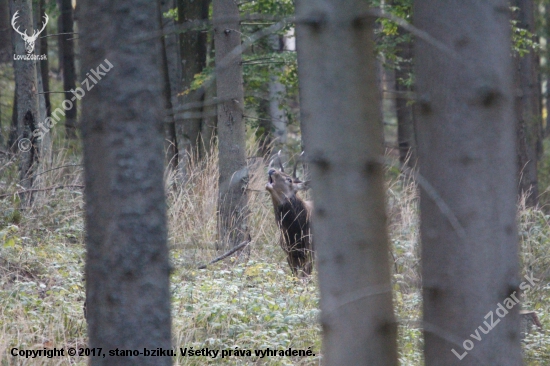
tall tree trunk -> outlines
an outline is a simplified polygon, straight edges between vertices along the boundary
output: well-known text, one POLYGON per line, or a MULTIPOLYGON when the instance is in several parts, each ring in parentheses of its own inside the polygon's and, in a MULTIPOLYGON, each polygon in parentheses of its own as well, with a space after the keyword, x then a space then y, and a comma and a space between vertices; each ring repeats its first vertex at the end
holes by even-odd
MULTIPOLYGON (((202 159, 212 152, 212 147, 215 142, 217 131, 217 112, 216 83, 209 82, 205 88, 204 103, 202 113, 203 111, 203 116, 201 124, 200 155, 201 159, 202 159)), ((212 34, 208 41, 207 48, 207 66, 214 64, 215 54, 214 38, 212 34)))
POLYGON ((0 1, 0 63, 11 62, 13 53, 12 44, 12 33, 13 31, 10 22, 10 17, 9 2, 4 0, 5 1, 0 1))
POLYGON ((396 51, 397 56, 403 60, 395 71, 396 108, 397 120, 398 125, 397 130, 400 163, 403 167, 407 162, 410 167, 416 166, 416 140, 414 129, 413 109, 409 97, 412 91, 410 87, 404 84, 404 81, 409 79, 412 71, 412 42, 404 42, 399 45, 396 51))
MULTIPOLYGON (((38 97, 38 124, 43 123, 46 118, 50 116, 49 93, 49 79, 47 70, 49 66, 48 62, 47 58, 36 63, 37 71, 37 81, 39 94, 38 97)), ((40 163, 38 173, 46 169, 48 169, 51 162, 51 133, 48 132, 44 134, 40 140, 40 163)), ((44 19, 45 11, 45 7, 44 0, 40 0, 34 15, 35 28, 40 29, 42 23, 44 19)), ((48 55, 47 44, 47 31, 45 27, 41 35, 40 42, 36 42, 36 54, 43 55, 48 55)), ((39 174, 38 179, 42 178, 39 174)))
POLYGON ((203 116, 201 124, 201 131, 200 158, 202 159, 212 152, 212 146, 214 143, 217 132, 217 106, 215 102, 216 100, 216 83, 210 83, 205 90, 203 112, 203 116))
MULTIPOLYGON (((165 116, 164 125, 165 137, 164 146, 167 161, 172 167, 175 172, 178 167, 178 148, 176 134, 176 129, 172 99, 172 89, 170 79, 170 74, 167 54, 166 41, 166 37, 164 34, 160 39, 161 44, 162 76, 163 76, 164 90, 163 96, 165 100, 165 116)), ((163 0, 157 0, 160 30, 161 28, 166 35, 166 30, 163 25, 163 4, 163 0)))
MULTIPOLYGON (((49 81, 49 62, 47 56, 46 59, 40 61, 40 71, 42 80, 44 95, 43 93, 46 110, 47 117, 51 117, 51 109, 49 81)), ((40 51, 40 54, 48 55, 48 33, 46 27, 41 34, 39 47, 40 51)), ((42 20, 45 13, 45 0, 39 0, 39 10, 37 19, 37 23, 40 24, 41 19, 42 20)))
MULTIPOLYGON (((541 108, 541 91, 539 79, 539 64, 538 55, 532 51, 522 57, 516 55, 515 65, 516 69, 516 88, 517 92, 516 103, 516 109, 518 149, 519 189, 519 194, 526 194, 525 204, 531 208, 537 205, 539 192, 538 187, 538 161, 542 154, 542 137, 543 139, 541 108)), ((525 29, 534 34, 535 30, 534 7, 532 0, 514 0, 513 4, 520 9, 515 14, 518 21, 517 26, 525 29)))
POLYGON ((376 77, 373 43, 373 19, 360 16, 368 12, 368 3, 360 0, 342 2, 338 0, 301 0, 296 3, 297 18, 309 20, 297 25, 298 72, 300 84, 301 117, 309 129, 303 130, 311 172, 314 203, 313 223, 321 299, 323 342, 323 362, 328 365, 397 365, 396 335, 397 326, 393 313, 385 207, 382 129, 380 110, 380 97, 376 77))
MULTIPOLYGON (((171 92, 172 100, 172 105, 175 106, 178 104, 178 95, 181 91, 182 68, 181 61, 179 35, 176 29, 176 19, 162 17, 163 30, 164 34, 164 40, 166 51, 171 92)), ((170 10, 177 9, 177 0, 160 0, 162 12, 162 14, 170 10)))
MULTIPOLYGON (((74 31, 73 9, 71 0, 58 0, 58 5, 60 10, 60 14, 58 22, 59 33, 66 33, 59 35, 59 39, 60 59, 60 65, 62 69, 63 77, 63 87, 65 91, 65 99, 72 100, 73 94, 69 91, 75 89, 76 81, 74 43, 73 38, 75 38, 74 31)), ((77 117, 77 100, 73 100, 73 108, 66 111, 65 120, 65 125, 66 137, 69 139, 76 139, 77 117)))
POLYGON ((222 246, 235 246, 248 239, 248 193, 246 189, 249 177, 246 158, 245 127, 243 116, 244 106, 244 101, 241 54, 234 55, 230 54, 233 50, 241 45, 241 38, 238 6, 233 0, 213 0, 213 11, 214 35, 216 54, 215 58, 216 66, 216 77, 218 108, 219 186, 218 220, 219 232, 219 241, 222 246))
MULTIPOLYGON (((34 139, 33 132, 39 121, 38 108, 38 87, 36 61, 14 60, 14 69, 17 98, 17 146, 20 157, 20 164, 19 162, 21 184, 24 188, 28 188, 32 187, 33 180, 31 177, 37 168, 39 160, 39 142, 34 139)), ((20 27, 21 31, 26 30, 28 35, 33 33, 33 23, 32 0, 10 0, 10 9, 12 16, 19 10, 17 22, 20 27)), ((15 55, 26 55, 27 51, 22 36, 14 35, 15 55)))
POLYGON ((17 129, 18 121, 18 109, 17 102, 18 88, 16 83, 14 88, 14 92, 13 105, 11 123, 9 132, 8 137, 8 150, 13 153, 17 153, 18 127, 17 129))
MULTIPOLYGON (((192 92, 190 88, 196 74, 200 74, 206 65, 207 47, 207 33, 202 30, 188 29, 180 34, 180 49, 182 68, 182 90, 183 94, 181 100, 183 104, 196 103, 200 105, 204 98, 205 89, 201 88, 192 92)), ((186 156, 197 155, 201 136, 202 107, 197 107, 199 108, 186 110, 185 116, 180 124, 182 140, 181 148, 185 150, 186 156)), ((209 0, 197 0, 193 1, 185 0, 178 0, 178 21, 181 23, 192 21, 208 19, 209 0)))
POLYGON ((546 53, 546 91, 545 95, 546 109, 546 120, 545 137, 550 136, 550 3, 546 3, 545 8, 544 6, 545 22, 546 53))
MULTIPOLYGON (((80 35, 83 70, 96 70, 104 75, 82 100, 82 131, 84 151, 87 249, 86 270, 87 309, 89 347, 101 347, 104 351, 118 349, 171 349, 171 331, 169 274, 170 270, 167 245, 166 212, 163 179, 163 121, 164 111, 159 39, 150 36, 159 31, 157 2, 148 0, 80 0, 80 35)), ((143 355, 117 358, 116 365, 171 365, 172 357, 149 357, 143 355)), ((92 357, 90 361, 93 366, 113 364, 113 358, 92 357)))
POLYGON ((510 31, 508 2, 503 0, 489 2, 467 1, 441 2, 437 0, 415 0, 414 5, 414 25, 429 35, 415 39, 415 58, 418 117, 416 125, 420 174, 420 206, 421 218, 424 333, 426 366, 437 365, 518 365, 522 364, 519 331, 519 305, 504 311, 494 310, 510 296, 519 296, 517 227, 516 220, 516 161, 513 104, 513 72, 510 54, 510 31), (437 47, 425 37, 430 37, 446 47, 437 47), (494 324, 488 326, 488 314, 494 315, 494 324), (474 340, 478 333, 483 340, 474 340))
MULTIPOLYGON (((283 108, 284 98, 286 90, 284 85, 280 81, 276 75, 271 75, 268 88, 269 92, 269 112, 274 140, 274 149, 277 151, 284 150, 287 140, 287 117, 283 108)), ((274 52, 284 52, 284 41, 283 36, 275 35, 270 35, 269 42, 274 52)))

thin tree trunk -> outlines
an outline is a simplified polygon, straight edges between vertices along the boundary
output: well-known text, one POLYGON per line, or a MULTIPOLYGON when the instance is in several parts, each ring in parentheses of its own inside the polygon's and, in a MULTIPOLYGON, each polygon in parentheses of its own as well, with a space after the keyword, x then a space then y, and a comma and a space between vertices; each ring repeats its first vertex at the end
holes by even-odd
POLYGON ((373 37, 373 18, 360 16, 368 13, 368 3, 360 0, 342 2, 338 0, 301 0, 296 3, 297 18, 309 20, 297 24, 298 73, 300 84, 301 117, 308 129, 303 131, 311 172, 314 203, 313 224, 321 298, 321 322, 323 333, 323 363, 330 365, 397 365, 396 333, 397 326, 393 313, 385 207, 382 128, 380 109, 380 97, 376 77, 373 37))
MULTIPOLYGON (((195 103, 199 103, 203 101, 205 91, 202 87, 197 90, 191 91, 190 88, 196 74, 200 74, 206 65, 207 47, 207 33, 202 30, 194 30, 190 29, 180 34, 180 50, 182 66, 182 104, 195 103)), ((197 155, 200 141, 202 107, 197 107, 199 108, 186 110, 185 116, 181 122, 181 135, 183 138, 182 148, 184 148, 187 156, 197 155)), ((190 21, 208 19, 209 0, 203 0, 187 1, 185 0, 178 0, 178 21, 182 23, 190 21)))
MULTIPOLYGON (((82 70, 96 70, 102 76, 82 100, 82 131, 84 152, 87 249, 86 270, 87 312, 89 348, 109 350, 171 349, 171 327, 169 274, 170 270, 167 244, 166 209, 163 180, 163 123, 164 109, 159 39, 150 35, 159 32, 157 2, 148 0, 80 0, 80 40, 82 47, 82 70)), ((151 357, 141 354, 133 357, 106 358, 90 357, 91 365, 170 365, 173 357, 151 357)))
MULTIPOLYGON (((37 61, 37 78, 38 92, 41 94, 38 94, 38 125, 35 127, 39 128, 41 123, 43 123, 48 116, 47 111, 45 94, 44 93, 44 82, 43 84, 41 69, 42 65, 37 61)), ((39 157, 40 163, 38 167, 38 173, 49 168, 49 164, 51 163, 51 133, 48 131, 47 133, 43 134, 39 141, 40 149, 40 155, 39 157)), ((39 179, 43 178, 39 174, 39 179)))
POLYGON ((545 95, 546 109, 546 120, 545 137, 550 136, 550 3, 547 3, 544 8, 545 20, 546 21, 545 26, 546 50, 546 91, 545 95))
POLYGON ((414 167, 416 164, 416 145, 414 129, 413 109, 410 100, 407 96, 411 94, 411 88, 403 83, 409 79, 412 71, 412 42, 404 42, 399 45, 396 52, 397 56, 403 60, 395 71, 396 108, 397 120, 398 124, 397 129, 400 165, 403 166, 408 162, 409 167, 414 167))
MULTIPOLYGON (((284 109, 283 108, 284 98, 286 91, 285 87, 278 79, 276 75, 271 75, 268 88, 269 92, 269 113, 272 127, 274 142, 274 149, 277 151, 284 150, 287 140, 287 117, 284 109)), ((284 52, 284 46, 283 37, 278 35, 271 35, 269 41, 274 52, 284 52)))
MULTIPOLYGON (((202 159, 212 152, 212 147, 215 142, 217 131, 217 104, 215 103, 216 99, 216 83, 210 83, 205 87, 204 104, 202 111, 203 115, 201 125, 201 132, 200 157, 202 159)), ((214 63, 215 55, 214 37, 212 35, 208 41, 207 48, 207 65, 210 65, 214 63)))
MULTIPOLYGON (((65 92, 65 99, 72 100, 73 94, 69 91, 75 89, 76 83, 75 57, 73 36, 74 26, 72 0, 58 0, 60 12, 59 21, 59 33, 70 33, 68 34, 59 34, 60 63, 63 75, 63 87, 65 92)), ((73 100, 73 108, 67 110, 65 116, 65 125, 66 137, 69 139, 76 139, 77 117, 77 100, 73 100)))
MULTIPOLYGON (((22 187, 27 188, 32 187, 33 181, 31 177, 38 167, 39 157, 39 142, 34 140, 33 132, 39 121, 38 106, 38 87, 36 61, 14 60, 14 69, 17 98, 17 141, 16 143, 20 157, 20 161, 19 166, 21 183, 22 187)), ((19 10, 17 22, 20 27, 21 31, 26 30, 29 34, 33 34, 33 23, 32 0, 10 0, 10 9, 12 16, 19 10)), ((14 34, 15 55, 26 55, 27 51, 22 37, 14 34)))
POLYGON ((216 73, 217 96, 219 103, 217 108, 218 112, 219 181, 219 195, 218 212, 219 240, 222 247, 233 247, 248 239, 248 229, 247 225, 248 213, 248 193, 246 189, 249 179, 246 157, 245 132, 245 126, 243 117, 244 101, 241 54, 234 56, 229 53, 241 45, 241 37, 239 21, 239 13, 237 5, 233 0, 213 0, 213 7, 216 73))
POLYGON ((12 33, 13 31, 10 22, 10 17, 9 2, 4 0, 5 1, 0 1, 0 63, 11 62, 13 53, 12 40, 12 33))
POLYGON ((461 1, 415 0, 414 5, 415 26, 429 35, 415 39, 416 92, 419 97, 417 104, 419 111, 416 127, 418 145, 422 254, 424 349, 426 366, 439 365, 451 366, 480 365, 522 365, 519 328, 519 305, 498 311, 498 305, 519 295, 517 226, 516 221, 516 160, 513 103, 513 71, 510 53, 510 31, 508 2, 503 0, 489 2, 461 1), (434 39, 446 48, 436 47, 427 37, 434 39))
MULTIPOLYGON (((541 108, 541 91, 539 79, 539 62, 537 54, 533 50, 522 57, 516 55, 515 65, 516 69, 516 88, 517 92, 516 101, 517 134, 518 144, 519 194, 526 195, 525 200, 526 206, 533 207, 537 205, 539 192, 538 187, 538 161, 542 154, 542 137, 543 139, 541 108)), ((520 8, 515 14, 519 23, 516 25, 535 34, 534 6, 532 0, 514 0, 514 5, 520 8)))
MULTIPOLYGON (((5 145, 4 147, 5 140, 3 134, 3 130, 1 120, 2 122, 2 111, 4 107, 2 106, 0 106, 0 150, 4 150, 5 145)), ((1 96, 3 91, 1 89, 0 92, 0 98, 1 96)), ((7 149, 6 150, 7 152, 7 149)))
POLYGON ((200 153, 200 158, 203 159, 212 152, 212 145, 214 144, 217 130, 217 106, 214 102, 216 99, 216 83, 211 83, 205 88, 204 102, 205 104, 202 110, 203 115, 201 125, 201 142, 199 151, 200 153))
POLYGON ((258 129, 256 132, 256 137, 258 141, 259 149, 259 153, 263 156, 269 158, 272 152, 273 148, 273 143, 272 122, 270 116, 270 105, 269 94, 270 93, 266 92, 266 97, 262 96, 259 100, 257 105, 258 123, 258 129))
MULTIPOLYGON (((175 19, 170 19, 162 17, 163 30, 164 34, 164 40, 166 51, 172 101, 171 101, 173 106, 178 106, 178 95, 182 90, 181 84, 182 74, 182 70, 180 50, 179 35, 176 29, 176 23, 175 19)), ((177 0, 160 0, 162 12, 163 14, 168 11, 177 8, 177 0)))
MULTIPOLYGON (((165 100, 165 109, 164 132, 165 130, 164 147, 167 161, 172 167, 175 172, 178 168, 178 148, 176 134, 176 128, 172 100, 172 90, 170 80, 169 68, 166 45, 166 36, 163 35, 160 39, 161 44, 162 76, 163 76, 164 90, 163 96, 165 100)), ((157 0, 159 23, 160 28, 166 33, 163 26, 162 7, 162 0, 157 0)))
POLYGON ((18 109, 17 102, 18 88, 16 83, 14 88, 14 92, 13 105, 11 122, 10 129, 8 137, 8 149, 13 153, 17 153, 17 143, 18 135, 17 131, 18 119, 18 109))
MULTIPOLYGON (((40 69, 43 87, 47 117, 51 117, 51 108, 50 95, 48 92, 50 91, 49 84, 49 62, 47 56, 46 59, 40 61, 40 69)), ((41 34, 39 47, 40 51, 40 54, 48 55, 48 33, 46 28, 41 34)), ((39 25, 45 13, 45 0, 39 0, 39 11, 37 20, 39 25)))

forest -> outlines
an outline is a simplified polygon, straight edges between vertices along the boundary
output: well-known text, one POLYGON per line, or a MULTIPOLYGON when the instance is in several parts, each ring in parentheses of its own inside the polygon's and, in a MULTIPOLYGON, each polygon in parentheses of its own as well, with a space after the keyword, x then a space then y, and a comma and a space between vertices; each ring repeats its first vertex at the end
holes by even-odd
POLYGON ((0 365, 408 365, 413 366, 494 365, 550 366, 550 0, 37 0, 0 0, 0 365))

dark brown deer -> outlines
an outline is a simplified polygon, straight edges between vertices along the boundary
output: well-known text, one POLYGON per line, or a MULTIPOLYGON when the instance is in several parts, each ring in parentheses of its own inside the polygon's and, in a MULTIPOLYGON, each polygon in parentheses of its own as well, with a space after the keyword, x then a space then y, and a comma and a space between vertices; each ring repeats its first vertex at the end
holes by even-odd
POLYGON ((282 249, 286 252, 288 263, 294 275, 298 277, 305 277, 310 275, 313 269, 314 255, 314 248, 311 234, 310 219, 313 207, 311 201, 306 201, 297 196, 297 192, 301 190, 307 190, 309 182, 304 182, 296 177, 296 171, 298 158, 294 167, 292 176, 285 173, 283 165, 281 161, 280 152, 270 165, 268 173, 268 181, 266 185, 266 190, 270 193, 274 208, 275 216, 277 223, 282 235, 280 241, 282 249), (271 164, 277 159, 281 170, 272 169, 271 164))

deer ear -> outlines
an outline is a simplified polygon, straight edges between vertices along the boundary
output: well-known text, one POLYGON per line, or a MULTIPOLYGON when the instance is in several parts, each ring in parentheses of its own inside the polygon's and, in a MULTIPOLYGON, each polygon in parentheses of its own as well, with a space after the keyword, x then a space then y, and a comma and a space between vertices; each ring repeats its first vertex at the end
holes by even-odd
POLYGON ((294 182, 295 186, 297 190, 308 190, 310 187, 310 181, 307 181, 303 182, 298 180, 294 182))

